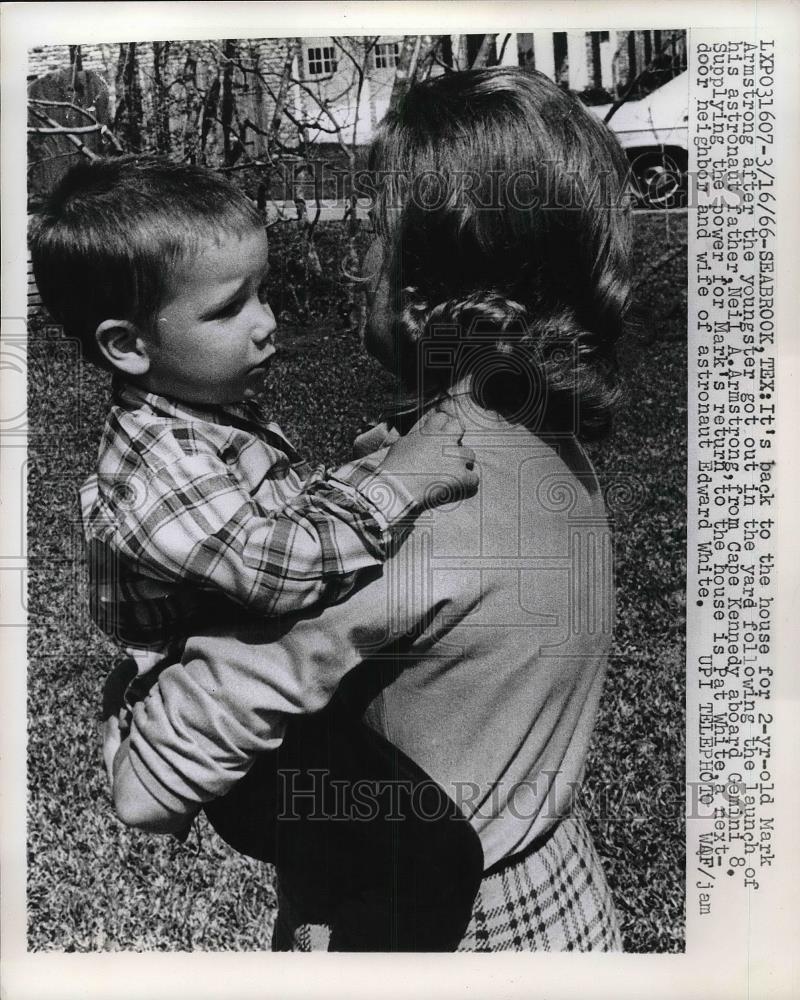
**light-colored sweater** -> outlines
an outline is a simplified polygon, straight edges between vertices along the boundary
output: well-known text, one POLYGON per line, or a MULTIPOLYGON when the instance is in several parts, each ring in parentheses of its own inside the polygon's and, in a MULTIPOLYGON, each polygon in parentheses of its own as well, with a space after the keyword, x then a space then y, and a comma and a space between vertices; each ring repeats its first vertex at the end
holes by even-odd
POLYGON ((278 746, 288 717, 324 707, 346 674, 354 692, 381 670, 381 683, 369 695, 365 718, 431 775, 457 801, 480 835, 487 867, 547 832, 567 811, 582 774, 599 701, 611 637, 614 603, 612 542, 602 499, 591 465, 571 437, 541 439, 469 404, 462 407, 466 444, 475 450, 482 477, 476 497, 425 513, 385 566, 369 570, 345 602, 274 623, 248 623, 238 635, 200 635, 189 638, 182 663, 169 668, 134 714, 129 750, 131 767, 148 792, 169 810, 191 812, 197 804, 223 794, 250 766, 257 753, 278 746))

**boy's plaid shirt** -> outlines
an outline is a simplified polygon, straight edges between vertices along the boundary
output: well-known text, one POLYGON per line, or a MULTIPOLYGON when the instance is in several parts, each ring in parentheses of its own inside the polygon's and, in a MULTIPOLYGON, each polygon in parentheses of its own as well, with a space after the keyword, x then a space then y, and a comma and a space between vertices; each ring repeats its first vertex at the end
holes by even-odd
POLYGON ((384 562, 397 531, 407 525, 415 502, 401 482, 364 458, 325 477, 324 467, 303 470, 297 454, 275 423, 265 423, 254 404, 203 408, 180 403, 123 383, 115 388, 115 398, 101 440, 97 471, 81 488, 82 517, 89 551, 93 617, 99 626, 131 652, 140 673, 177 654, 191 629, 235 618, 237 607, 270 616, 295 613, 316 602, 335 602, 350 590, 355 572, 384 562))

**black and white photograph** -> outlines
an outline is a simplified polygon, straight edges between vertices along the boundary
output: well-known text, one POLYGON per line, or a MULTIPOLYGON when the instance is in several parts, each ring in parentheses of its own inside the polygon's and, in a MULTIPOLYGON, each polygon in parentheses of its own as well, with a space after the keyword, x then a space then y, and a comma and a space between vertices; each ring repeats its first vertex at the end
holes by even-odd
POLYGON ((685 183, 687 98, 685 30, 159 41, 33 48, 29 54, 30 343, 29 946, 38 949, 620 950, 666 953, 683 949, 683 696, 686 254, 685 183))
POLYGON ((774 43, 694 35, 685 4, 651 15, 571 17, 508 17, 447 17, 433 34, 422 3, 386 22, 419 33, 369 33, 351 13, 311 17, 318 5, 255 4, 250 28, 237 4, 213 4, 212 31, 182 3, 183 31, 153 23, 27 39, 23 94, 25 185, 25 317, 4 311, 2 366, 27 397, 6 396, 2 423, 5 472, 26 512, 17 548, 3 548, 3 634, 25 627, 24 787, 26 864, 11 877, 25 894, 16 932, 28 957, 214 955, 281 963, 280 953, 439 955, 597 953, 688 961, 692 931, 773 879, 780 710, 775 628, 774 290, 777 149, 772 149, 774 43), (300 33, 270 29, 269 9, 279 11, 300 33))

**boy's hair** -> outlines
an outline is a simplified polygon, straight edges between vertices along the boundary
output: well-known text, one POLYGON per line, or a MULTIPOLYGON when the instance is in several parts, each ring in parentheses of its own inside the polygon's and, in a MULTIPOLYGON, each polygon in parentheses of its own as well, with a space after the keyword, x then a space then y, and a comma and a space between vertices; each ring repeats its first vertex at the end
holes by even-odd
POLYGON ((607 429, 617 393, 614 344, 620 334, 629 299, 630 214, 626 189, 628 164, 615 136, 574 98, 538 72, 502 67, 449 74, 415 85, 383 123, 370 151, 370 171, 381 179, 374 214, 378 232, 386 240, 398 375, 421 397, 432 395, 470 375, 478 402, 532 428, 577 432, 583 438, 598 437, 607 429))
POLYGON ((265 223, 254 204, 225 179, 205 169, 150 157, 125 156, 76 164, 56 185, 32 224, 30 238, 34 275, 43 303, 55 321, 62 324, 68 336, 79 338, 86 358, 107 368, 95 341, 95 330, 106 319, 125 319, 152 333, 176 264, 196 253, 203 241, 219 238, 221 234, 240 234, 265 223))

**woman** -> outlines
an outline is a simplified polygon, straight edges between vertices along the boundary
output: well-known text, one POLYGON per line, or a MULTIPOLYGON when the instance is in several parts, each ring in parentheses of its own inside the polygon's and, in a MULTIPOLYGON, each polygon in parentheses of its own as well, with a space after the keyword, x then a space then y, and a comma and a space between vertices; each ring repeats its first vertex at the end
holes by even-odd
MULTIPOLYGON (((446 907, 460 913, 446 937, 458 950, 615 949, 621 945, 613 904, 588 831, 574 804, 599 703, 611 636, 613 605, 612 550, 602 495, 578 439, 599 436, 607 428, 616 395, 614 348, 628 302, 629 219, 624 204, 625 161, 613 137, 572 98, 539 74, 502 68, 447 75, 414 87, 384 124, 372 150, 371 168, 380 179, 375 215, 378 236, 367 257, 371 296, 366 346, 399 377, 415 412, 435 404, 456 411, 482 471, 478 497, 425 514, 383 568, 367 575, 345 602, 272 631, 255 627, 237 637, 198 636, 188 642, 183 664, 167 670, 135 718, 129 748, 153 777, 149 791, 175 814, 230 792, 211 812, 231 841, 248 851, 230 818, 245 818, 253 788, 275 786, 263 771, 272 706, 263 700, 262 675, 314 678, 321 708, 345 677, 329 711, 289 727, 281 775, 312 774, 317 760, 351 780, 361 768, 371 778, 393 774, 410 790, 403 819, 393 827, 364 824, 278 825, 277 843, 261 852, 276 855, 280 897, 278 947, 364 947, 363 929, 389 911, 431 903, 350 869, 325 888, 321 883, 342 858, 380 842, 367 867, 408 834, 393 870, 429 873, 438 887, 464 879, 468 894, 455 892, 446 907), (412 793, 428 780, 439 811, 427 826, 412 793), (214 711, 214 738, 197 745, 194 719, 214 711), (228 792, 258 757, 261 762, 238 791, 228 792)), ((285 812, 305 789, 285 788, 278 809, 285 812)))

